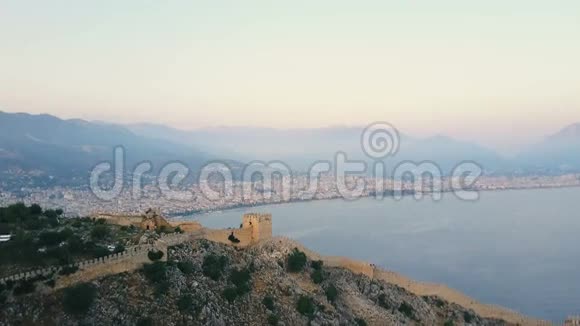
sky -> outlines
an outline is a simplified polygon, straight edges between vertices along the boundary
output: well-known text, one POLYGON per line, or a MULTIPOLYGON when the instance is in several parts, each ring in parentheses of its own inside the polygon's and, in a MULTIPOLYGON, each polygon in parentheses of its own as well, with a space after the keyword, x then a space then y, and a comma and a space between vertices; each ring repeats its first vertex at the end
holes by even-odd
POLYGON ((504 151, 536 140, 580 119, 580 0, 492 0, 482 1, 448 0, 347 1, 335 0, 258 1, 254 0, 168 1, 0 0, 0 110, 11 112, 49 113, 65 118, 80 118, 124 123, 141 122, 161 123, 185 129, 215 126, 260 126, 287 128, 364 125, 374 121, 388 121, 404 132, 420 136, 443 134, 488 145, 504 151))

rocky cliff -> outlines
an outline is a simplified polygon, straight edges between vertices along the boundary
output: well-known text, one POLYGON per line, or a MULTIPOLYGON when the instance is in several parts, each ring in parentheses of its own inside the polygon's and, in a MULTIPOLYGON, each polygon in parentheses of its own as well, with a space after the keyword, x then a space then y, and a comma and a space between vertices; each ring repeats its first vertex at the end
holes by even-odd
POLYGON ((300 325, 508 325, 505 321, 482 318, 474 312, 436 297, 423 297, 413 294, 398 286, 341 268, 327 265, 308 259, 288 240, 272 239, 243 250, 205 240, 199 240, 169 248, 167 262, 157 261, 138 271, 109 276, 70 289, 6 298, 0 309, 0 325, 300 325))

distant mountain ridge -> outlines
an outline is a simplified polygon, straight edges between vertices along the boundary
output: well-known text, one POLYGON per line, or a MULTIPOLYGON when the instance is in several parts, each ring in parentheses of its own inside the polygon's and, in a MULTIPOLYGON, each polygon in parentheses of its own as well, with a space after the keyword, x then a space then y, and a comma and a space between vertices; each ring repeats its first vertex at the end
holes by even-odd
MULTIPOLYGON (((372 163, 360 147, 362 127, 340 127, 297 129, 281 129, 250 127, 223 127, 199 129, 187 131, 156 124, 141 124, 121 125, 104 122, 94 122, 77 119, 66 120, 47 114, 8 113, 0 111, 0 171, 26 171, 42 175, 60 177, 80 176, 86 179, 87 173, 98 162, 112 160, 114 146, 123 146, 126 150, 127 167, 142 161, 151 161, 155 168, 172 161, 181 161, 194 168, 214 159, 223 159, 229 162, 248 162, 256 160, 266 161, 277 160, 287 163, 294 170, 305 171, 315 162, 321 160, 333 161, 336 152, 345 152, 349 160, 365 160, 372 163)), ((474 161, 480 164, 487 173, 556 173, 580 171, 580 122, 564 128, 511 159, 505 158, 492 150, 474 143, 458 140, 442 135, 426 138, 417 138, 404 134, 400 134, 400 150, 395 157, 389 157, 385 161, 390 169, 402 161, 431 161, 437 163, 444 173, 449 173, 454 166, 463 161, 474 161)))
POLYGON ((568 126, 556 133, 547 137, 542 141, 532 146, 520 154, 516 159, 518 165, 526 167, 531 170, 548 173, 571 172, 576 172, 580 171, 580 123, 576 123, 568 126))
POLYGON ((557 133, 548 137, 549 139, 556 140, 565 139, 569 140, 571 139, 580 140, 580 123, 576 123, 568 126, 563 129, 557 133))
POLYGON ((145 160, 155 163, 165 163, 172 160, 180 160, 194 166, 198 166, 207 159, 207 155, 189 146, 137 135, 125 127, 118 125, 96 123, 78 119, 65 120, 49 115, 33 115, 25 113, 10 113, 0 112, 0 171, 13 170, 36 171, 57 177, 78 176, 86 176, 89 170, 96 164, 104 160, 112 161, 114 147, 121 146, 125 149, 127 167, 145 160))
MULTIPOLYGON (((332 160, 337 150, 348 154, 349 159, 363 160, 368 159, 361 150, 360 137, 363 127, 337 127, 302 129, 281 129, 250 127, 221 127, 190 130, 182 130, 156 124, 134 124, 127 127, 135 133, 153 135, 158 138, 197 146, 208 151, 227 152, 234 158, 247 161, 256 160, 281 160, 298 169, 305 169, 318 160, 332 160)), ((432 161, 438 164, 444 172, 449 171, 457 164, 463 161, 473 161, 479 163, 487 173, 507 174, 516 173, 563 173, 580 171, 580 122, 566 127, 554 134, 546 137, 542 142, 522 151, 513 158, 504 157, 493 150, 472 142, 462 141, 441 135, 425 138, 418 138, 404 134, 400 134, 400 150, 396 157, 388 158, 387 162, 391 167, 399 162, 409 160, 417 162, 424 161, 432 161)))
MULTIPOLYGON (((148 134, 160 138, 192 145, 209 150, 229 152, 236 159, 245 161, 258 160, 266 161, 279 160, 287 163, 293 168, 303 170, 307 169, 315 162, 321 160, 333 160, 337 152, 345 152, 350 160, 373 161, 363 153, 361 142, 361 134, 365 127, 341 127, 290 129, 280 129, 247 127, 226 127, 208 128, 186 131, 160 125, 142 124, 128 125, 129 129, 138 134, 148 134), (203 144, 195 142, 200 140, 205 140, 203 144)), ((397 155, 386 159, 387 164, 391 166, 403 161, 409 160, 418 162, 423 161, 434 161, 447 173, 451 171, 456 164, 468 160, 479 162, 491 171, 495 171, 507 168, 508 164, 505 159, 494 151, 474 143, 460 141, 444 136, 438 136, 427 138, 417 138, 404 134, 400 134, 400 150, 397 155)))

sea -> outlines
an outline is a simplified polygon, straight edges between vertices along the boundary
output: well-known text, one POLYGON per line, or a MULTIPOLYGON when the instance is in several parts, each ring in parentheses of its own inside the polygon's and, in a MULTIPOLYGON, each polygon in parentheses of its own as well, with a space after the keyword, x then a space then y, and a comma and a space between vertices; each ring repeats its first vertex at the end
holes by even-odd
POLYGON ((248 212, 267 212, 273 214, 273 234, 295 239, 320 254, 344 256, 366 261, 417 280, 444 284, 485 303, 501 305, 527 315, 560 323, 569 315, 580 315, 580 188, 560 188, 482 192, 478 201, 463 201, 450 194, 444 194, 442 200, 436 201, 429 197, 418 200, 409 195, 401 200, 366 198, 350 201, 340 199, 290 203, 237 209, 185 216, 209 227, 239 227, 242 215, 248 212))

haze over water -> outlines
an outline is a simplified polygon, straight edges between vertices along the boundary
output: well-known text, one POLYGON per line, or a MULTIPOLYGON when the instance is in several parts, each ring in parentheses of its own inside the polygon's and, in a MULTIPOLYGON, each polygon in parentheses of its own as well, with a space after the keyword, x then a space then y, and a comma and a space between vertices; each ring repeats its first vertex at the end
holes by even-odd
POLYGON ((206 227, 238 227, 241 214, 251 211, 270 212, 274 216, 273 228, 274 234, 290 237, 323 254, 345 256, 368 261, 417 280, 445 284, 485 303, 501 305, 531 316, 561 323, 566 316, 579 313, 580 301, 580 252, 577 245, 577 239, 580 232, 580 200, 580 188, 484 192, 478 202, 463 202, 450 195, 445 195, 442 201, 434 202, 428 198, 416 201, 409 197, 399 202, 389 199, 381 201, 367 198, 352 202, 340 200, 307 202, 239 209, 194 216, 206 227))

